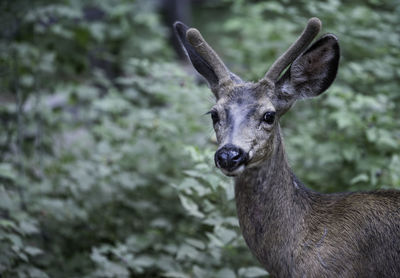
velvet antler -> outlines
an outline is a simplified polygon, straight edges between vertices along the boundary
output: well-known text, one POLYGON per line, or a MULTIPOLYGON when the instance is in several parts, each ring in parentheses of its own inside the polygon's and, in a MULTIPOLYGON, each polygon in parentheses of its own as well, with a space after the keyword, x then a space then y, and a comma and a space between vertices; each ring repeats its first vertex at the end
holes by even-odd
POLYGON ((313 16, 308 22, 303 32, 295 42, 290 46, 288 50, 279 57, 273 64, 265 75, 260 81, 267 81, 275 83, 284 69, 296 59, 307 47, 317 35, 319 33, 321 26, 321 21, 317 18, 313 16))
POLYGON ((218 86, 219 88, 223 87, 228 86, 233 82, 230 76, 230 72, 216 53, 207 43, 202 36, 198 30, 194 28, 190 28, 186 33, 186 38, 188 41, 195 49, 200 55, 211 67, 218 79, 218 86))

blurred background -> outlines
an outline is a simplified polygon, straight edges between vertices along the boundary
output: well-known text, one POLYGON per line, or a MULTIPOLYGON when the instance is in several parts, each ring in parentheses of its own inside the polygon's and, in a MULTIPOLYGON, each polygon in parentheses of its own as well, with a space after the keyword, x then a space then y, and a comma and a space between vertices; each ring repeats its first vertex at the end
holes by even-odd
POLYGON ((317 16, 323 21, 322 33, 331 32, 339 37, 342 53, 338 77, 328 92, 316 99, 298 103, 281 121, 290 163, 300 179, 309 187, 322 192, 400 188, 400 6, 397 0, 258 1, 230 0, 189 1, 131 0, 80 1, 76 0, 2 0, 0 8, 0 277, 263 277, 267 276, 244 244, 236 218, 232 180, 226 178, 213 167, 213 132, 207 112, 213 103, 212 93, 187 65, 171 36, 171 24, 176 18, 197 27, 233 71, 249 81, 262 77, 271 64, 298 36, 310 17, 317 16))

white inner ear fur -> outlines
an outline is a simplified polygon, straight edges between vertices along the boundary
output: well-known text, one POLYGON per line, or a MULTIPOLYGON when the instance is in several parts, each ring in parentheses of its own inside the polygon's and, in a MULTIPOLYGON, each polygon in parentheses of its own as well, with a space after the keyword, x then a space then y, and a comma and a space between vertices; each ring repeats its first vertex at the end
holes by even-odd
POLYGON ((295 93, 294 90, 294 89, 289 79, 287 79, 282 85, 280 89, 282 94, 285 96, 291 96, 295 93))

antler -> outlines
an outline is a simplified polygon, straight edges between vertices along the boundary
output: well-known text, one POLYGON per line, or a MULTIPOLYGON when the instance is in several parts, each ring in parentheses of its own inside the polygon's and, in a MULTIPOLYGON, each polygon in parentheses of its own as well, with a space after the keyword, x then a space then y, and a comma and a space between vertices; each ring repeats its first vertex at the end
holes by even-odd
POLYGON ((230 76, 230 72, 216 53, 207 43, 202 36, 198 30, 194 28, 190 28, 186 33, 186 37, 188 41, 195 49, 206 61, 211 67, 215 73, 218 79, 218 86, 221 87, 227 86, 233 82, 230 76))
POLYGON ((303 32, 295 42, 290 46, 288 50, 279 57, 273 64, 264 77, 261 81, 265 80, 269 81, 276 82, 280 75, 282 71, 298 57, 306 48, 316 36, 319 32, 321 27, 321 22, 318 18, 314 17, 309 20, 303 32))

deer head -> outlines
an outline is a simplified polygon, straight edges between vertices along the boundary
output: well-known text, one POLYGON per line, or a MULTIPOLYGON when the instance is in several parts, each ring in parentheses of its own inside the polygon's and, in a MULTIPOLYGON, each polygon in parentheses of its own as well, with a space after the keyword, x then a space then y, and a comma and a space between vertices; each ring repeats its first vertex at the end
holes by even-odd
POLYGON ((325 35, 308 47, 321 28, 321 21, 317 18, 311 18, 303 32, 287 51, 276 60, 262 79, 257 82, 247 82, 230 72, 215 52, 207 43, 197 29, 189 28, 179 21, 174 24, 176 33, 186 53, 195 69, 206 79, 216 98, 216 103, 210 111, 213 124, 219 146, 215 156, 215 164, 225 174, 229 176, 236 176, 242 173, 245 169, 256 166, 269 157, 273 152, 279 127, 279 118, 292 106, 296 100, 317 96, 324 92, 331 84, 336 76, 339 60, 339 47, 337 38, 331 34, 325 35), (282 75, 282 73, 290 64, 290 66, 282 75))

